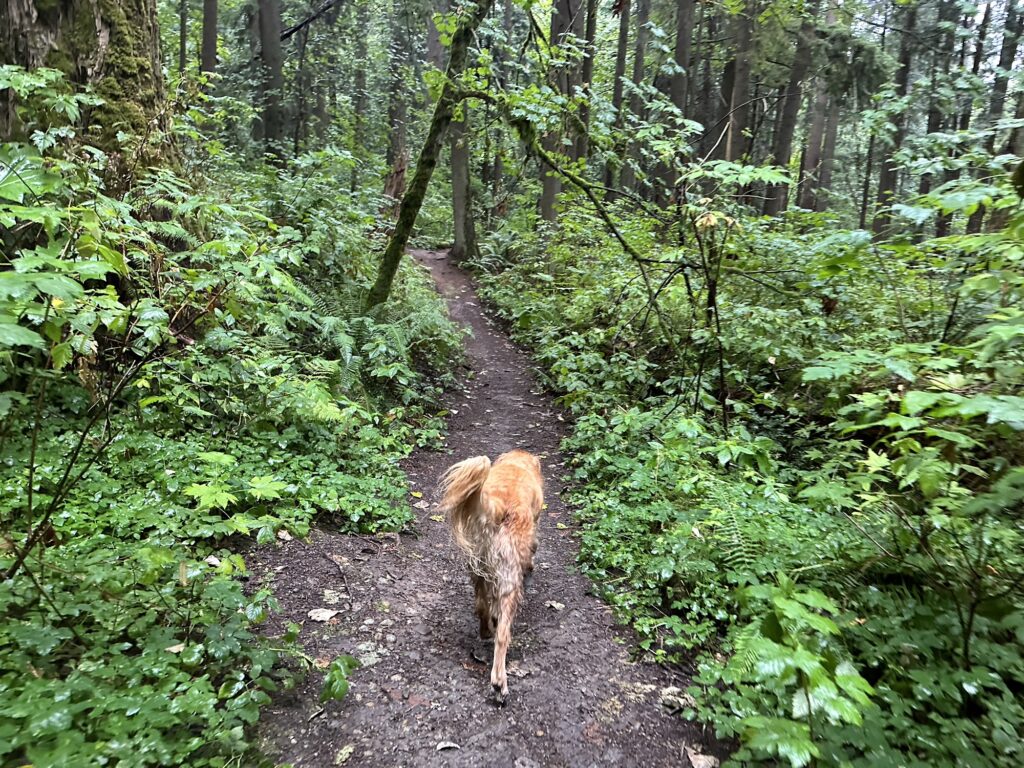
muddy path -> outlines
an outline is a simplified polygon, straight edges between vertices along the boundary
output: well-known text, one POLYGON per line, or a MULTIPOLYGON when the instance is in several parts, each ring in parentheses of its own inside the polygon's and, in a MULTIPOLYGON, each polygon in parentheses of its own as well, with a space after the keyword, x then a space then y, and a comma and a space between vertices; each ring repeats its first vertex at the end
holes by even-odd
POLYGON ((592 585, 574 566, 578 550, 571 515, 560 500, 564 462, 558 448, 565 429, 552 402, 533 380, 529 360, 484 315, 467 276, 447 261, 444 253, 420 251, 413 254, 432 274, 456 321, 473 330, 466 343, 469 370, 464 390, 449 393, 450 420, 447 452, 417 451, 404 464, 414 495, 415 534, 357 538, 315 529, 308 541, 289 541, 254 552, 253 571, 272 586, 282 608, 274 623, 301 622, 306 653, 324 663, 344 652, 363 659, 364 667, 351 675, 352 690, 343 702, 318 703, 321 675, 315 674, 295 692, 279 696, 259 721, 264 747, 281 762, 301 766, 492 766, 503 768, 630 766, 710 766, 715 762, 696 753, 717 751, 704 743, 699 729, 669 712, 688 682, 657 666, 630 662, 629 634, 616 627, 608 607, 590 593, 592 585), (542 456, 548 506, 542 514, 535 578, 515 627, 509 669, 511 700, 503 709, 493 704, 489 682, 490 649, 477 641, 471 589, 464 567, 455 555, 446 525, 436 519, 436 479, 450 463, 476 454, 496 455, 519 446, 542 456), (326 624, 310 620, 307 612, 320 607, 340 612, 326 624))

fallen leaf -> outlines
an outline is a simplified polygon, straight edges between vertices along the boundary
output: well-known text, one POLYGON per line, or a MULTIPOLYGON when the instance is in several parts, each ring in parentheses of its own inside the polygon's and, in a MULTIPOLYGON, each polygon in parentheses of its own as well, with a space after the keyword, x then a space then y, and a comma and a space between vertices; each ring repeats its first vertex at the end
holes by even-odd
POLYGON ((328 668, 333 660, 333 658, 326 657, 324 658, 318 658, 314 660, 313 665, 318 669, 322 670, 328 668))
POLYGON ((220 567, 221 563, 220 559, 213 555, 209 555, 205 560, 206 563, 213 567, 220 567))
POLYGON ((307 615, 311 619, 318 622, 326 622, 328 621, 340 613, 340 611, 331 609, 322 608, 318 608, 309 611, 307 615))
POLYGON ((326 604, 331 605, 337 604, 341 602, 342 596, 340 592, 336 590, 328 588, 323 590, 323 599, 326 604))
POLYGON ((411 491, 410 494, 415 498, 422 498, 423 494, 422 492, 418 491, 411 491))
POLYGON ((692 768, 717 768, 719 764, 719 760, 711 756, 701 754, 687 745, 684 748, 686 755, 690 762, 692 768))
POLYGON ((412 506, 419 509, 427 509, 431 506, 429 502, 425 500, 420 500, 422 501, 415 502, 412 506))
POLYGON ((430 516, 431 521, 432 520, 440 523, 445 521, 445 519, 444 515, 434 515, 430 516))
POLYGON ((545 605, 557 611, 561 611, 564 610, 565 606, 564 604, 557 601, 546 601, 545 605))
POLYGON ((436 747, 436 751, 440 751, 452 749, 462 749, 459 745, 453 742, 447 741, 440 741, 436 747))
POLYGON ((564 530, 568 528, 569 527, 565 524, 560 522, 556 524, 556 528, 560 530, 564 530))
POLYGON ((287 530, 282 529, 277 532, 277 538, 283 541, 289 541, 294 540, 292 536, 287 530))
POLYGON ((179 653, 183 651, 185 647, 185 643, 178 643, 180 644, 173 645, 164 649, 168 652, 175 653, 179 653))
POLYGON ((355 747, 352 743, 341 748, 335 755, 334 764, 339 765, 344 764, 351 756, 354 753, 355 747))
POLYGON ((415 694, 410 694, 407 699, 407 704, 411 707, 423 706, 430 707, 430 700, 422 696, 415 694))

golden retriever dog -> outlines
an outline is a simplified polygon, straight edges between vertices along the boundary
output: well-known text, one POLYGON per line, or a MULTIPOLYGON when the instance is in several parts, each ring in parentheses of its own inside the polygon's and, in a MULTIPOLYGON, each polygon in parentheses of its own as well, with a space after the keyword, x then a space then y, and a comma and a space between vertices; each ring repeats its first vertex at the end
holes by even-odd
POLYGON ((486 455, 470 458, 451 466, 441 479, 442 507, 448 514, 455 542, 467 557, 475 593, 475 611, 480 623, 480 635, 482 639, 495 638, 491 682, 498 704, 504 704, 508 695, 508 683, 505 663, 515 616, 524 596, 524 582, 532 573, 534 555, 537 547, 536 528, 543 501, 543 482, 539 460, 527 451, 513 450, 500 456, 493 464, 486 455))

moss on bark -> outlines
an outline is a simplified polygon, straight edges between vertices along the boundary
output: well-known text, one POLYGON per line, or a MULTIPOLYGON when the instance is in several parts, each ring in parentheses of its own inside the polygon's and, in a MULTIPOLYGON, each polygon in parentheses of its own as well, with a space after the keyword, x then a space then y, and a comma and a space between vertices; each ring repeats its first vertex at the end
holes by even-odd
MULTIPOLYGON (((166 126, 163 114, 164 95, 155 0, 0 0, 0 16, 8 22, 0 32, 0 62, 18 64, 29 69, 44 66, 60 69, 77 85, 90 85, 106 103, 91 110, 85 117, 88 140, 106 151, 119 149, 118 133, 151 136, 154 130, 163 131, 166 126)), ((17 126, 0 124, 0 129, 13 134, 17 126)))

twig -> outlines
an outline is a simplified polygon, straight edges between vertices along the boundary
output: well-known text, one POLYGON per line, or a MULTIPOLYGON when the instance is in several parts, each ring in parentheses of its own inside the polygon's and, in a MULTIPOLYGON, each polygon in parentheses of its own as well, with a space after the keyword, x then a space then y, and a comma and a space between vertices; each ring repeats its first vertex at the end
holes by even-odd
POLYGON ((309 25, 314 21, 336 6, 341 5, 344 0, 326 0, 318 10, 298 23, 282 31, 279 40, 284 41, 288 39, 296 33, 309 25))

